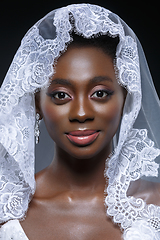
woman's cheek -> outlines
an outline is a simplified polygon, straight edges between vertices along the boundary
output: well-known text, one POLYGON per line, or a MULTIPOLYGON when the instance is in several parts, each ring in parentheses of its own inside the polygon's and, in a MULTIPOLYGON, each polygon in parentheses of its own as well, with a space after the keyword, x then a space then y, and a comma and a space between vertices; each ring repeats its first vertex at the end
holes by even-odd
POLYGON ((67 122, 69 107, 65 105, 67 104, 61 105, 57 105, 53 103, 50 99, 45 101, 44 101, 41 107, 42 107, 42 111, 44 120, 48 131, 50 132, 52 131, 56 132, 59 131, 57 130, 62 131, 62 129, 66 123, 67 122))

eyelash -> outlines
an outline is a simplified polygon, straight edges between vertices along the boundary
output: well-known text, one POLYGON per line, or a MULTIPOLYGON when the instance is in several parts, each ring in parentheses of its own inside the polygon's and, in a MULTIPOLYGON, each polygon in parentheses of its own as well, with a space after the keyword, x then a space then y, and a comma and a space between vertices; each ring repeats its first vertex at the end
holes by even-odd
POLYGON ((67 98, 70 98, 71 99, 71 97, 66 93, 62 91, 59 91, 59 92, 53 93, 53 95, 52 95, 55 99, 59 99, 60 100, 60 99, 62 100, 65 99, 65 97, 62 97, 62 95, 61 96, 59 96, 59 98, 55 96, 59 94, 62 94, 68 96, 67 98), (62 99, 60 97, 62 97, 62 99))
POLYGON ((98 90, 94 92, 91 96, 92 99, 97 99, 98 97, 99 100, 103 100, 109 97, 114 94, 114 91, 108 90, 98 90), (94 97, 95 93, 96 94, 100 93, 98 94, 102 93, 103 95, 106 94, 105 96, 94 97))
POLYGON ((68 103, 68 100, 71 100, 71 98, 68 94, 63 91, 55 91, 57 92, 47 93, 47 95, 56 101, 63 101, 67 100, 68 103), (58 94, 64 94, 64 95, 69 97, 65 98, 65 97, 60 98, 60 95, 59 98, 55 96, 57 95, 58 97, 58 94))
MULTIPOLYGON (((98 90, 96 91, 91 95, 91 99, 98 100, 105 100, 110 97, 110 96, 114 94, 114 91, 108 90, 98 90), (98 94, 102 93, 103 95, 98 97, 99 96, 93 96, 96 94, 100 93, 98 94), (104 95, 105 93, 105 96, 102 96, 104 95)), ((47 93, 48 97, 49 96, 53 99, 58 101, 62 101, 65 102, 63 101, 69 102, 67 101, 72 99, 68 94, 63 91, 55 91, 57 92, 47 93), (66 96, 61 98, 60 99, 60 95, 59 98, 55 96, 57 95, 58 97, 58 94, 62 94, 66 96)))

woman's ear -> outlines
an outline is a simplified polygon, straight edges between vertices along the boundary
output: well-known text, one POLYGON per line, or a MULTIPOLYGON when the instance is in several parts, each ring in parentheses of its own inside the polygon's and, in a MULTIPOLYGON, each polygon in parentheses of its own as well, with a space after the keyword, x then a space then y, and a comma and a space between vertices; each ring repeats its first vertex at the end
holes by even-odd
POLYGON ((36 113, 39 113, 40 117, 40 121, 43 117, 40 105, 40 91, 39 91, 35 93, 35 101, 36 113))

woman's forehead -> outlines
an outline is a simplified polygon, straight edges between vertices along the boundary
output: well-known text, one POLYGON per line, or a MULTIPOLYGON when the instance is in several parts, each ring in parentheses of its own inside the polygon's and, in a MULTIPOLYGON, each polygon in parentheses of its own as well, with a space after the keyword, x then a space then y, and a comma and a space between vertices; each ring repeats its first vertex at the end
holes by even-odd
POLYGON ((60 84, 60 83, 65 85, 70 83, 71 82, 77 81, 83 83, 84 80, 88 80, 92 83, 103 81, 109 81, 111 82, 115 80, 115 72, 113 62, 110 56, 109 56, 100 49, 99 49, 95 47, 83 47, 85 48, 79 47, 81 48, 70 48, 59 58, 55 67, 55 73, 51 79, 51 83, 56 84, 60 84))

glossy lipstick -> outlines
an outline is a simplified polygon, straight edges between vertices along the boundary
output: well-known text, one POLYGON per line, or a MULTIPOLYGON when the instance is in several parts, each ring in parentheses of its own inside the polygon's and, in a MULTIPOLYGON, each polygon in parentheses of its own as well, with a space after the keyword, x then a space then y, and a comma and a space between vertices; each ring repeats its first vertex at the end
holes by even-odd
POLYGON ((80 130, 76 131, 73 131, 66 134, 67 137, 70 141, 71 142, 75 145, 80 146, 85 146, 89 145, 95 141, 99 134, 99 131, 91 130, 80 130))

